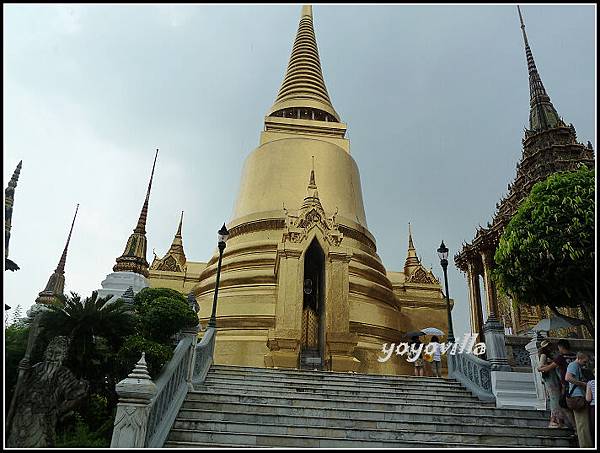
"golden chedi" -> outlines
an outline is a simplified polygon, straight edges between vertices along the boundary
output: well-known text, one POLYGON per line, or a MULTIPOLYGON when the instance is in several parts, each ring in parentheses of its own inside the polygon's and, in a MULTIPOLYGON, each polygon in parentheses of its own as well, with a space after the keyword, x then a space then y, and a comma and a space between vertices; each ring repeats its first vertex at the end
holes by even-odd
MULTIPOLYGON (((227 225, 230 234, 223 256, 218 296, 215 363, 259 367, 315 368, 382 374, 412 373, 412 365, 399 357, 380 364, 382 344, 406 341, 403 335, 408 331, 431 326, 447 331, 446 306, 439 282, 420 262, 410 236, 408 258, 403 272, 387 272, 378 256, 375 239, 368 229, 363 203, 358 167, 350 154, 349 140, 345 138, 346 126, 332 105, 323 79, 313 26, 312 7, 304 6, 286 74, 273 107, 268 111, 259 145, 246 159, 233 218, 227 225)), ((171 287, 184 292, 193 291, 200 306, 199 318, 204 327, 210 317, 215 287, 218 254, 217 250, 207 264, 179 260, 171 251, 162 259, 156 257, 150 268, 150 286, 171 287), (169 261, 180 266, 164 266, 169 261)))

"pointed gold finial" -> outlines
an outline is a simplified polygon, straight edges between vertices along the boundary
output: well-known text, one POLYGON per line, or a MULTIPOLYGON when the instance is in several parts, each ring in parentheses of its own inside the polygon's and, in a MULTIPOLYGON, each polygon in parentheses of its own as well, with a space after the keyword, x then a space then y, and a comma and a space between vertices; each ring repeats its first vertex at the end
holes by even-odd
POLYGON ((301 18, 307 16, 311 18, 311 20, 313 16, 312 13, 312 5, 303 5, 302 10, 301 18))
POLYGON ((182 211, 181 214, 179 225, 176 235, 177 236, 181 237, 182 224, 184 211, 182 211))
POLYGON ((313 24, 312 5, 303 5, 297 33, 292 50, 286 73, 275 102, 267 114, 269 116, 314 120, 319 121, 340 122, 339 116, 333 107, 326 88, 322 72, 313 24))
POLYGON ((314 163, 314 156, 312 156, 312 166, 309 183, 308 189, 311 190, 311 189, 316 190, 317 188, 315 180, 314 163))
POLYGON ((420 261, 417 255, 416 250, 413 243, 412 234, 411 224, 409 221, 409 237, 408 252, 407 257, 405 262, 404 271, 406 275, 412 274, 412 270, 420 266, 420 261))

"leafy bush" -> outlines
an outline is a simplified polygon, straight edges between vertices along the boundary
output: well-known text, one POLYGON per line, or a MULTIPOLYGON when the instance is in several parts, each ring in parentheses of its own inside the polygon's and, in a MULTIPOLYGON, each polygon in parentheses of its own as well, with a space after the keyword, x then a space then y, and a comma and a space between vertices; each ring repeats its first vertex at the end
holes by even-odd
POLYGON ((185 328, 193 327, 198 324, 198 319, 196 314, 188 305, 187 301, 165 297, 159 297, 142 305, 140 316, 140 320, 141 333, 146 337, 165 344, 169 343, 174 334, 185 328))
POLYGON ((138 335, 134 335, 127 338, 118 354, 120 362, 122 363, 124 377, 132 371, 139 359, 144 351, 149 373, 152 378, 156 378, 162 366, 170 360, 173 355, 173 350, 172 346, 162 344, 138 335))
POLYGON ((136 311, 140 314, 143 314, 145 309, 149 306, 148 304, 154 300, 161 297, 165 297, 176 300, 179 300, 186 303, 186 298, 179 292, 175 290, 168 288, 151 288, 147 287, 149 288, 144 288, 140 291, 134 296, 134 303, 136 311))
POLYGON ((57 435, 55 447, 62 448, 88 447, 97 448, 110 447, 110 440, 108 440, 100 434, 90 429, 90 428, 80 413, 75 412, 73 422, 62 432, 57 435))

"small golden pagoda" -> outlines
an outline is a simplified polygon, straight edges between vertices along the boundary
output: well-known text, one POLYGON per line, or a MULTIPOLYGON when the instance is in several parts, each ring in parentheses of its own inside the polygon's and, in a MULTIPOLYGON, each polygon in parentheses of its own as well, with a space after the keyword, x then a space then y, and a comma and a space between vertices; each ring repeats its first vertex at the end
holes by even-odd
MULTIPOLYGON (((223 256, 218 296, 215 363, 247 366, 296 368, 317 364, 321 369, 379 374, 412 374, 413 365, 398 356, 380 364, 382 345, 404 341, 405 332, 431 326, 447 331, 446 301, 438 280, 418 259, 410 231, 407 258, 403 272, 387 272, 377 252, 376 242, 367 225, 358 168, 350 153, 350 142, 345 136, 347 128, 334 108, 327 91, 322 73, 313 25, 312 6, 304 6, 286 74, 274 104, 266 115, 258 147, 247 156, 232 220, 227 224, 230 234, 223 256)), ((218 250, 206 264, 187 261, 181 244, 181 220, 175 242, 164 258, 155 257, 149 272, 150 287, 170 287, 185 293, 192 291, 198 299, 200 320, 205 326, 210 316, 215 287, 218 250)))

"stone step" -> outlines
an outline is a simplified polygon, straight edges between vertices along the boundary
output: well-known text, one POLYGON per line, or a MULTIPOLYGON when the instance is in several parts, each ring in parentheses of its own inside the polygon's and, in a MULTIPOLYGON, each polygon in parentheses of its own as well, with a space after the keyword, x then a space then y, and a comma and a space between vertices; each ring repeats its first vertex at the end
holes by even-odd
POLYGON ((258 445, 242 445, 236 444, 218 443, 202 444, 191 442, 183 442, 171 441, 164 444, 163 448, 197 448, 201 447, 220 448, 225 448, 229 449, 236 448, 263 448, 258 445))
POLYGON ((322 371, 312 371, 282 368, 267 368, 247 367, 216 365, 212 365, 210 372, 244 375, 247 376, 257 376, 263 374, 271 376, 275 376, 288 375, 292 377, 321 378, 334 379, 338 378, 345 379, 351 379, 356 381, 383 382, 389 383, 411 381, 438 383, 442 382, 457 385, 461 385, 458 381, 454 379, 430 377, 419 377, 407 375, 377 375, 342 372, 322 371))
POLYGON ((369 441, 363 442, 354 440, 348 441, 331 439, 309 438, 265 435, 227 434, 204 432, 206 437, 210 441, 198 441, 194 442, 169 440, 165 443, 164 448, 200 448, 204 447, 211 448, 215 447, 218 448, 225 445, 231 448, 265 448, 269 447, 274 448, 423 448, 432 449, 453 447, 458 448, 471 447, 476 448, 481 446, 475 445, 459 444, 432 442, 419 442, 405 441, 401 443, 397 442, 392 443, 386 442, 369 441), (241 443, 232 444, 216 443, 215 439, 227 439, 228 442, 237 441, 241 443), (249 444, 245 442, 253 442, 253 444, 249 444))
MULTIPOLYGON (((304 439, 328 439, 329 441, 354 442, 358 441, 400 442, 404 441, 449 443, 487 446, 552 447, 561 446, 566 447, 570 446, 570 438, 563 436, 556 436, 549 434, 542 436, 535 436, 514 434, 504 435, 500 434, 460 433, 437 431, 389 431, 364 428, 360 429, 325 427, 313 427, 286 425, 266 425, 258 423, 234 422, 203 422, 189 421, 186 428, 179 426, 181 422, 177 420, 169 435, 169 440, 193 442, 208 442, 213 441, 231 443, 238 443, 227 438, 215 439, 219 434, 224 435, 277 436, 281 436, 286 441, 280 445, 292 446, 291 441, 300 437, 304 439), (210 433, 207 440, 206 432, 210 433)), ((255 444, 246 440, 244 443, 255 444)))
MULTIPOLYGON (((371 395, 350 390, 332 390, 295 389, 283 388, 277 389, 261 387, 254 387, 248 388, 239 386, 227 385, 211 385, 196 386, 195 391, 201 391, 213 394, 230 394, 233 392, 242 392, 247 395, 252 394, 256 396, 275 397, 273 396, 294 398, 301 397, 317 397, 325 400, 338 399, 344 399, 364 402, 406 404, 416 404, 425 402, 432 405, 432 400, 425 394, 421 395, 407 394, 408 395, 392 394, 383 394, 371 395)), ((490 406, 495 406, 491 403, 482 403, 474 396, 450 396, 437 397, 436 404, 452 405, 457 404, 470 404, 475 407, 479 407, 483 404, 490 406)))
MULTIPOLYGON (((494 405, 483 405, 477 402, 462 402, 458 403, 452 402, 444 404, 440 402, 432 403, 423 399, 417 400, 387 400, 367 401, 360 399, 336 398, 332 397, 324 398, 320 395, 295 394, 289 395, 276 395, 241 391, 222 394, 206 391, 195 391, 189 393, 184 403, 185 407, 194 408, 201 408, 203 404, 220 403, 270 404, 300 407, 347 409, 354 409, 359 408, 369 410, 402 411, 410 407, 418 407, 425 412, 433 409, 440 411, 447 408, 454 409, 459 413, 466 414, 486 414, 493 413, 497 415, 515 416, 515 410, 496 409, 494 405)), ((536 410, 525 410, 517 412, 521 413, 538 414, 536 410)))
POLYGON ((206 379, 209 380, 222 380, 239 383, 244 382, 261 382, 278 384, 283 383, 330 386, 349 386, 368 389, 375 388, 389 390, 397 390, 407 389, 424 390, 422 389, 433 390, 448 391, 469 393, 466 389, 459 384, 451 384, 439 382, 419 382, 418 380, 401 382, 363 382, 347 378, 345 379, 338 378, 330 379, 321 376, 312 379, 300 377, 265 375, 251 375, 247 376, 241 375, 209 372, 206 379))
MULTIPOLYGON (((416 417, 412 414, 396 420, 379 420, 360 418, 349 418, 313 416, 304 414, 300 416, 289 414, 280 415, 262 414, 251 412, 243 412, 221 411, 198 409, 194 410, 182 409, 179 413, 174 428, 195 429, 201 427, 198 423, 207 422, 234 422, 281 426, 296 426, 329 428, 372 429, 390 431, 421 431, 463 433, 474 433, 496 435, 518 435, 541 436, 547 434, 547 427, 521 427, 513 425, 501 425, 489 422, 484 424, 482 420, 474 417, 470 420, 459 419, 451 416, 439 417, 426 416, 416 417)), ((553 434, 558 437, 571 435, 571 430, 563 429, 553 430, 553 434)))
POLYGON ((416 406, 407 406, 397 412, 356 408, 332 408, 293 406, 285 405, 246 403, 230 403, 200 402, 196 401, 183 405, 180 412, 181 416, 197 411, 221 413, 254 414, 277 416, 283 415, 298 416, 306 416, 324 418, 361 419, 372 421, 403 421, 412 420, 417 421, 452 422, 484 426, 491 425, 543 428, 548 425, 549 413, 542 411, 531 414, 522 414, 523 411, 503 411, 504 415, 496 415, 495 411, 479 411, 469 408, 469 413, 459 413, 460 409, 451 406, 443 408, 416 406))
POLYGON ((198 390, 206 390, 210 389, 222 393, 232 390, 242 389, 253 392, 265 392, 269 394, 303 394, 330 395, 350 397, 359 397, 363 399, 375 398, 376 399, 416 399, 421 400, 424 398, 430 401, 464 401, 479 402, 479 399, 468 392, 451 392, 431 391, 429 392, 425 389, 418 391, 387 391, 367 390, 360 388, 353 388, 349 386, 345 388, 339 386, 333 387, 321 386, 307 386, 303 385, 293 386, 278 386, 274 383, 269 384, 259 383, 258 381, 241 384, 232 383, 225 381, 208 380, 202 385, 194 386, 198 390))

